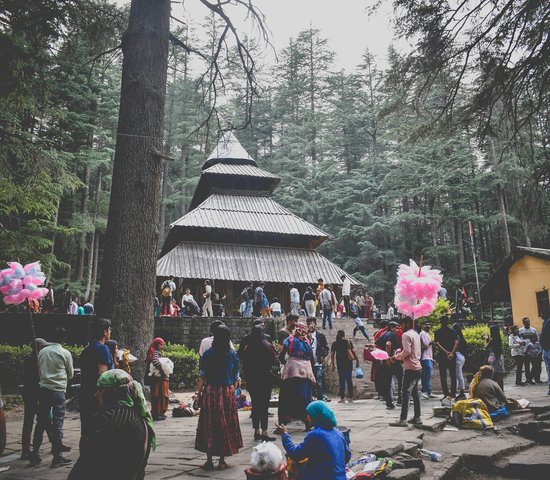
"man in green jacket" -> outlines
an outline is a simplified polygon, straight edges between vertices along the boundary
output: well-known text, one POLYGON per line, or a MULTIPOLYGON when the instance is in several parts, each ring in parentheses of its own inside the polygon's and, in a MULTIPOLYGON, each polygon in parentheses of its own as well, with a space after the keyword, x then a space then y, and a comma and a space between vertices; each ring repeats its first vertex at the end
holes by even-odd
POLYGON ((39 450, 43 440, 43 433, 47 428, 51 428, 53 440, 52 448, 53 458, 51 467, 59 467, 71 463, 72 461, 62 456, 63 425, 66 411, 66 393, 68 380, 72 378, 74 373, 71 353, 58 343, 53 343, 41 350, 38 355, 39 380, 39 403, 37 415, 37 423, 33 439, 33 451, 30 457, 30 466, 37 466, 40 462, 39 450), (50 411, 53 413, 50 421, 50 411))

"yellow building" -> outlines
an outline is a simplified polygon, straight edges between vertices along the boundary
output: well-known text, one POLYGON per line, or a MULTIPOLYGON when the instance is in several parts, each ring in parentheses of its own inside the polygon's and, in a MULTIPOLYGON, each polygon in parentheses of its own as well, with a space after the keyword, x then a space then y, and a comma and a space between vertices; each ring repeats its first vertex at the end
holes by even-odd
POLYGON ((544 305, 550 305, 549 297, 550 283, 550 249, 523 247, 515 247, 511 255, 507 257, 488 280, 481 290, 481 296, 483 304, 491 308, 496 303, 511 303, 513 323, 521 326, 523 317, 529 317, 532 325, 540 332, 543 321, 541 312, 544 305))

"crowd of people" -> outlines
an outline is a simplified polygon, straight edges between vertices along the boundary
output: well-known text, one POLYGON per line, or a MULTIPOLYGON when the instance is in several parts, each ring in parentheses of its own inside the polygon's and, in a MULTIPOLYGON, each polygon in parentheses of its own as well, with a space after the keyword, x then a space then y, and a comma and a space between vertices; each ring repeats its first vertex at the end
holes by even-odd
MULTIPOLYGON (((350 280, 347 276, 341 275, 342 287, 338 296, 333 285, 324 282, 322 278, 318 279, 316 287, 307 285, 302 295, 294 284, 288 284, 288 305, 283 305, 277 296, 268 297, 265 282, 248 282, 240 293, 238 301, 238 314, 243 317, 279 317, 286 313, 303 316, 317 316, 322 318, 323 328, 333 329, 333 317, 372 318, 393 317, 394 310, 390 302, 383 313, 381 306, 376 305, 374 299, 361 287, 352 292, 350 280)), ((198 298, 194 298, 190 288, 186 287, 179 293, 174 277, 170 277, 161 284, 159 296, 154 299, 155 312, 157 316, 185 316, 224 317, 232 308, 226 305, 227 296, 215 291, 210 280, 205 280, 198 293, 198 298)))
MULTIPOLYGON (((199 414, 194 448, 207 455, 203 468, 207 470, 227 468, 226 458, 237 453, 244 446, 237 409, 238 390, 243 380, 251 397, 254 440, 271 442, 276 439, 270 432, 268 410, 273 387, 279 386, 278 411, 275 433, 280 434, 288 457, 298 463, 306 457, 310 459, 301 470, 300 479, 345 478, 344 465, 349 459, 349 448, 342 434, 336 428, 336 421, 323 388, 324 369, 327 365, 338 374, 340 403, 354 402, 352 372, 360 363, 351 338, 346 338, 345 330, 337 330, 334 342, 329 344, 314 315, 304 317, 289 313, 283 328, 277 332, 277 343, 266 333, 261 319, 254 320, 249 334, 242 338, 236 352, 229 328, 219 319, 211 323, 211 334, 202 340, 199 350, 200 377, 194 397, 199 414), (308 433, 302 443, 295 445, 284 426, 293 420, 301 420, 308 433), (335 476, 320 476, 321 470, 335 476)), ((149 455, 156 446, 154 422, 165 420, 168 407, 169 375, 165 370, 164 339, 153 339, 146 356, 144 384, 149 387, 151 408, 147 404, 141 384, 132 378, 128 352, 111 339, 111 325, 108 319, 95 318, 91 329, 92 339, 80 356, 81 380, 79 403, 81 426, 80 455, 71 472, 69 479, 106 478, 142 479, 149 455), (106 459, 113 463, 112 476, 99 471, 106 459)), ((364 326, 356 323, 355 327, 369 339, 363 357, 372 362, 371 374, 379 397, 390 411, 401 406, 399 418, 391 426, 400 427, 422 424, 422 399, 434 398, 431 385, 434 360, 438 363, 444 401, 465 399, 467 394, 483 400, 491 412, 507 404, 502 381, 504 368, 502 330, 493 326, 485 337, 486 362, 468 386, 462 371, 470 351, 459 324, 452 324, 445 315, 432 336, 430 322, 417 323, 409 316, 382 321, 371 342, 364 326), (372 356, 375 348, 384 352, 385 360, 372 356), (412 399, 413 415, 408 415, 412 399)), ((52 445, 52 468, 72 463, 63 455, 72 448, 63 443, 67 385, 74 373, 71 354, 57 342, 54 334, 50 342, 38 338, 25 367, 25 415, 22 436, 22 457, 37 466, 41 461, 39 451, 46 431, 52 445), (31 443, 31 431, 36 416, 36 424, 31 443)), ((550 370, 550 313, 540 335, 525 317, 522 328, 511 327, 508 340, 516 366, 516 384, 539 383, 542 357, 550 370), (523 367, 527 379, 523 383, 523 367)))

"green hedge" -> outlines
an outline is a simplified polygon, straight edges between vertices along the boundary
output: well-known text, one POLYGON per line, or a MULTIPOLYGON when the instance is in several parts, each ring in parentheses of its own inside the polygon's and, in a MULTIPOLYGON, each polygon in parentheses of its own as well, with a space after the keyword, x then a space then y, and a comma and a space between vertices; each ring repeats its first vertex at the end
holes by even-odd
MULTIPOLYGON (((24 363, 27 356, 31 354, 31 349, 30 345, 14 346, 0 344, 0 383, 3 393, 19 393, 19 386, 23 384, 24 363)), ((84 347, 78 346, 73 346, 63 345, 72 354, 74 366, 79 368, 79 357, 84 347)))
POLYGON ((195 388, 199 377, 199 356, 197 352, 183 345, 175 344, 167 344, 164 349, 164 354, 174 362, 174 372, 170 377, 170 388, 174 390, 186 388, 191 389, 195 388))
MULTIPOLYGON (((479 324, 474 326, 463 328, 463 334, 465 339, 468 344, 469 350, 464 369, 465 374, 473 375, 478 371, 480 367, 486 363, 487 353, 484 347, 484 343, 483 334, 489 334, 489 326, 483 324, 479 324)), ((511 356, 510 349, 508 345, 508 340, 503 331, 501 331, 503 351, 506 369, 508 372, 514 368, 514 362, 511 356)))
MULTIPOLYGON (((0 345, 0 385, 3 393, 8 394, 19 393, 19 386, 23 384, 23 375, 25 358, 32 353, 29 345, 20 346, 0 345)), ((167 345, 165 348, 165 353, 174 363, 174 372, 170 379, 170 389, 195 388, 198 380, 199 373, 198 362, 199 358, 197 353, 193 350, 182 345, 167 345)), ((79 361, 80 355, 84 347, 80 346, 73 346, 63 345, 72 354, 74 366, 79 367, 79 361)))

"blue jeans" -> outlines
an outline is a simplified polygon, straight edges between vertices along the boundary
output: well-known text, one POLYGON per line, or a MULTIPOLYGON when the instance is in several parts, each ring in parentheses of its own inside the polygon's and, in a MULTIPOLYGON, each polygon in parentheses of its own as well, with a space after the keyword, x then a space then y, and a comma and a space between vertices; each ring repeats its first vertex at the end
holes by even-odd
POLYGON ((547 374, 548 380, 548 384, 549 392, 550 394, 550 350, 543 350, 543 358, 545 363, 547 374))
POLYGON ((315 394, 318 400, 322 400, 324 396, 323 385, 323 368, 325 368, 321 365, 316 365, 312 368, 314 369, 314 374, 317 382, 314 388, 315 394))
POLYGON ((51 428, 52 452, 55 457, 61 455, 61 448, 63 436, 63 427, 66 409, 65 392, 51 390, 46 388, 40 387, 37 417, 37 426, 36 424, 33 440, 33 452, 38 455, 41 444, 42 444, 44 431, 51 428), (50 409, 52 412, 52 418, 50 421, 50 409))
POLYGON ((433 361, 428 359, 424 359, 426 360, 421 360, 422 370, 421 383, 422 381, 422 393, 425 393, 429 395, 432 393, 432 379, 433 365, 433 361))
POLYGON ((418 385, 421 379, 421 370, 404 370, 403 381, 402 402, 400 420, 407 420, 410 396, 412 395, 414 406, 414 417, 419 418, 421 414, 419 393, 418 390, 418 385))
POLYGON ((352 369, 342 371, 338 369, 339 383, 339 394, 341 399, 344 399, 345 395, 345 388, 347 383, 348 391, 348 396, 351 400, 353 397, 353 390, 352 373, 352 369))
POLYGON ((332 308, 328 309, 329 308, 323 308, 322 328, 325 329, 326 327, 326 323, 328 322, 329 328, 331 331, 333 327, 332 316, 332 308))

